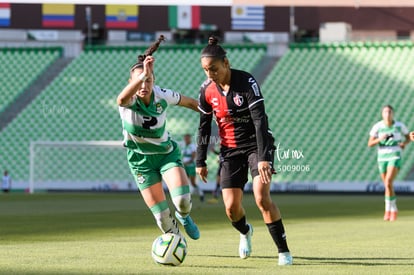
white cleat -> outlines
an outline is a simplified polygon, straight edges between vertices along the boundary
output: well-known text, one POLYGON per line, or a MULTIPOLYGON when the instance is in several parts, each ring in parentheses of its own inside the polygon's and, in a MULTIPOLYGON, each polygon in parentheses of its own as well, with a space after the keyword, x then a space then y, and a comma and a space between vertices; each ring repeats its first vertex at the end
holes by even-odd
POLYGON ((291 252, 285 252, 283 253, 279 253, 279 256, 278 265, 282 266, 285 265, 292 265, 293 263, 293 258, 290 253, 291 252))
POLYGON ((249 230, 246 235, 240 234, 240 235, 239 254, 240 258, 244 259, 248 258, 251 254, 252 251, 251 240, 253 233, 253 227, 249 224, 248 223, 249 229, 249 230))

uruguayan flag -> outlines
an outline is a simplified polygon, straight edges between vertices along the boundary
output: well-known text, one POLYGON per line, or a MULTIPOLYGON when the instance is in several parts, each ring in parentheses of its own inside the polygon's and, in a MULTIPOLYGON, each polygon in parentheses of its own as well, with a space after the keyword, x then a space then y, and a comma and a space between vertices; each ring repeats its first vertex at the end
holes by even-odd
POLYGON ((232 16, 231 14, 232 22, 232 30, 264 30, 265 14, 265 10, 264 6, 232 6, 232 16))

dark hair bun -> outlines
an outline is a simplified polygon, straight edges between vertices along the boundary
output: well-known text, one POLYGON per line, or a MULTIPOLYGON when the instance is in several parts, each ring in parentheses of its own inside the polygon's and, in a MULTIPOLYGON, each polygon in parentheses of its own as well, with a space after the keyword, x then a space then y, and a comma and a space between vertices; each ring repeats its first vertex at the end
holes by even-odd
POLYGON ((211 36, 210 36, 208 40, 208 45, 216 45, 218 44, 218 40, 217 37, 211 36))
POLYGON ((139 55, 137 58, 137 62, 140 63, 141 63, 145 60, 146 56, 147 55, 139 55))

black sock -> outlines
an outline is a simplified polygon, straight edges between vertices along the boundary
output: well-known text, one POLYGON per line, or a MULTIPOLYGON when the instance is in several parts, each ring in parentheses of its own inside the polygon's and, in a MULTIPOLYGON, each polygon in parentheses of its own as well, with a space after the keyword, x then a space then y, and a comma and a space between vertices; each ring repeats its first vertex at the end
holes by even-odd
POLYGON ((278 248, 278 252, 281 253, 285 252, 289 252, 288 246, 287 244, 285 232, 283 224, 281 219, 270 224, 266 224, 270 233, 271 236, 274 241, 274 242, 278 248))
POLYGON ((237 229, 241 234, 247 234, 250 228, 249 227, 246 222, 246 218, 244 215, 239 221, 233 222, 232 223, 233 227, 237 229))

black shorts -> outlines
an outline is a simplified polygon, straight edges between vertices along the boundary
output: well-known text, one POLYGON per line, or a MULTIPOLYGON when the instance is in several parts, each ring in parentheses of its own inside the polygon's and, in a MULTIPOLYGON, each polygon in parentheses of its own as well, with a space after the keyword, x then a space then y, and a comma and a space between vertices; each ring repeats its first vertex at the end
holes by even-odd
POLYGON ((221 160, 220 179, 220 184, 222 188, 237 188, 244 189, 245 184, 248 182, 248 170, 253 178, 259 175, 258 168, 258 157, 257 150, 252 150, 244 151, 241 150, 239 154, 235 155, 234 154, 230 157, 223 156, 221 160))

